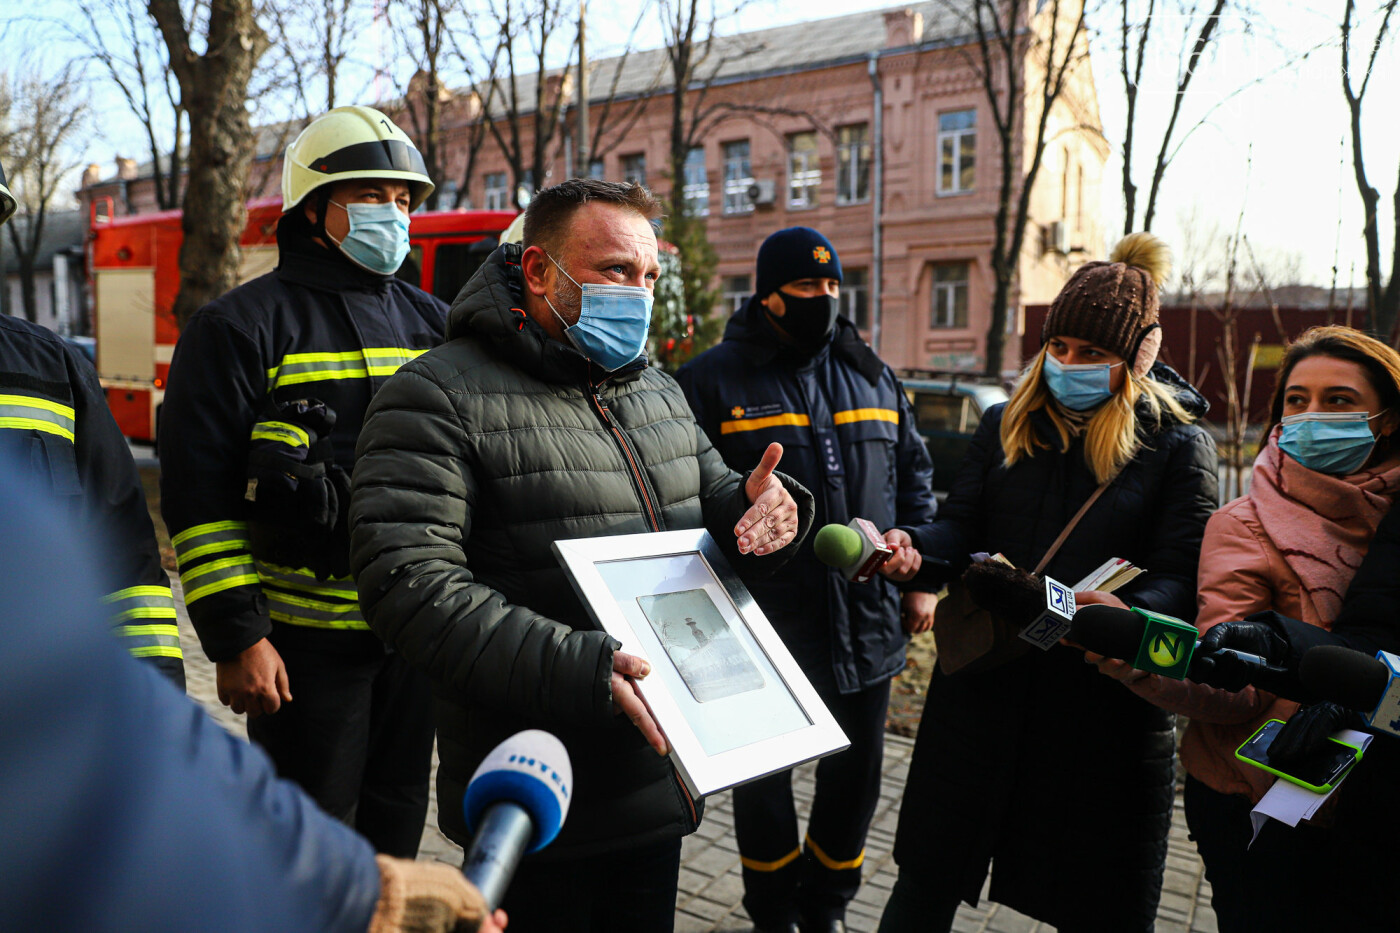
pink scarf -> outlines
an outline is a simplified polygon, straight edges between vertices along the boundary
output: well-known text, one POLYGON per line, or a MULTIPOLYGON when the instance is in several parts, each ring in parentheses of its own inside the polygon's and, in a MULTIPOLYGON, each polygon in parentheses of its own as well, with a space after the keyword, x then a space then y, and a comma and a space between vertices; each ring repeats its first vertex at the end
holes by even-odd
POLYGON ((1365 555, 1378 525, 1400 487, 1400 455, 1342 478, 1308 469, 1282 453, 1278 446, 1280 429, 1276 427, 1255 463, 1249 494, 1264 530, 1289 567, 1297 574, 1306 596, 1326 626, 1339 614, 1346 589, 1365 555))

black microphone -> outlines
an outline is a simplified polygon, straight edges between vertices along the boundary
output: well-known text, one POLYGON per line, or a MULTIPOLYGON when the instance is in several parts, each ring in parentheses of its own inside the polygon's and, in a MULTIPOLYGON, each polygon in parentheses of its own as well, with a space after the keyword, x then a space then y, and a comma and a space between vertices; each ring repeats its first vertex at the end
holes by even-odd
POLYGON ((1263 657, 1230 649, 1197 653, 1200 644, 1195 626, 1175 618, 1139 608, 1125 609, 1093 603, 1078 609, 1072 621, 1069 639, 1103 656, 1124 660, 1136 669, 1178 680, 1188 679, 1235 692, 1250 684, 1277 694, 1297 698, 1299 693, 1297 682, 1291 671, 1269 665, 1263 657))
POLYGON ((463 813, 473 839, 464 861, 463 872, 478 889, 491 912, 499 905, 522 856, 543 848, 555 838, 567 814, 572 792, 572 771, 568 753, 559 738, 540 730, 525 730, 510 737, 493 749, 477 768, 463 795, 463 813))
POLYGON ((1400 657, 1382 651, 1375 657, 1341 646, 1325 645, 1312 648, 1304 654, 1299 666, 1299 677, 1304 686, 1318 697, 1362 713, 1371 728, 1400 736, 1400 657))

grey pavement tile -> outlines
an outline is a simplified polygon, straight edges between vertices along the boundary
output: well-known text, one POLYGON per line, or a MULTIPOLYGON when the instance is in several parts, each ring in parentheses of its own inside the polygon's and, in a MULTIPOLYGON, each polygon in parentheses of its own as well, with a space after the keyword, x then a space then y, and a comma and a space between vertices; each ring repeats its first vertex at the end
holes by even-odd
POLYGON ((692 870, 683 865, 680 869, 678 881, 678 890, 684 895, 692 895, 697 894, 713 880, 708 876, 692 870))
POLYGON ((726 905, 729 910, 741 902, 744 891, 742 876, 736 872, 729 872, 711 881, 701 892, 704 898, 726 905))
POLYGON ((679 910, 676 915, 674 930, 678 933, 707 933, 713 929, 713 920, 693 915, 679 910))
POLYGON ((708 900, 703 897, 696 897, 687 902, 682 908, 685 912, 709 919, 712 923, 729 914, 732 908, 732 904, 722 904, 708 900))
POLYGON ((717 846, 711 846, 685 862, 686 867, 714 878, 722 875, 738 865, 738 857, 736 853, 722 849, 717 846))

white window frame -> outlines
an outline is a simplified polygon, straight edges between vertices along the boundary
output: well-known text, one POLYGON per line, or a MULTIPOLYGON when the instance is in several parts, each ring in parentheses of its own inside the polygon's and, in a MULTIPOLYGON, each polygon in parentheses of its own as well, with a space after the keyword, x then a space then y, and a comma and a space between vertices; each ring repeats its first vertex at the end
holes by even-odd
POLYGON ((961 110, 948 111, 938 114, 939 128, 936 141, 936 182, 938 194, 943 195, 965 194, 974 190, 976 185, 976 108, 966 108, 961 110), (971 137, 973 156, 973 171, 974 177, 970 186, 963 188, 961 183, 962 169, 962 144, 965 137, 971 137), (973 123, 972 127, 945 131, 941 127, 943 117, 972 113, 973 123), (945 160, 944 156, 945 142, 951 142, 953 161, 951 167, 951 186, 945 187, 943 179, 944 175, 945 160))
POLYGON ((509 183, 506 172, 484 173, 483 179, 484 185, 483 210, 510 210, 512 207, 509 183))
POLYGON ((726 276, 721 280, 722 288, 720 306, 726 308, 732 313, 736 313, 743 308, 752 292, 751 277, 745 273, 744 275, 726 276), (742 288, 735 287, 741 279, 744 284, 742 288))
POLYGON ((868 123, 860 123, 838 128, 838 141, 843 131, 861 131, 858 141, 838 142, 837 155, 837 205, 845 205, 868 203, 870 199, 871 181, 869 174, 872 168, 872 154, 868 123), (858 195, 862 173, 866 176, 865 193, 863 197, 858 195))
POLYGON ((727 142, 723 144, 724 166, 723 213, 729 215, 751 213, 755 208, 747 193, 754 182, 751 166, 751 145, 748 139, 727 142), (742 154, 738 154, 738 147, 742 147, 742 154))
POLYGON ((863 325, 858 318, 859 298, 864 297, 867 317, 870 311, 870 295, 869 272, 866 268, 846 269, 839 291, 840 312, 859 327, 869 330, 871 323, 868 319, 863 325), (854 281, 862 277, 864 281, 854 281))
POLYGON ((704 148, 697 146, 690 149, 683 167, 685 184, 683 190, 683 195, 688 216, 697 217, 709 216, 709 187, 707 176, 704 148), (699 153, 698 164, 691 158, 699 153))
POLYGON ((789 209, 807 209, 816 207, 821 180, 820 158, 816 131, 789 134, 787 141, 788 149, 788 171, 787 204, 789 209), (795 148, 797 139, 811 137, 813 149, 800 151, 795 148))
POLYGON ((965 261, 937 263, 930 266, 931 293, 930 302, 930 328, 935 330, 966 329, 970 324, 970 320, 959 324, 956 319, 957 289, 961 287, 964 293, 964 306, 970 319, 970 288, 971 264, 965 261), (947 281, 938 281, 938 270, 961 266, 963 271, 963 278, 947 281), (946 300, 946 315, 940 315, 940 296, 946 300))

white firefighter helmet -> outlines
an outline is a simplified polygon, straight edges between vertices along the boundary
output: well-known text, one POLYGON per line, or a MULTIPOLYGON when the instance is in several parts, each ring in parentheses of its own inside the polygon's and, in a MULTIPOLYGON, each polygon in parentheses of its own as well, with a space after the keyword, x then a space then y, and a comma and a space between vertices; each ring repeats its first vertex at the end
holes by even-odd
POLYGON ((356 178, 379 178, 405 181, 410 189, 410 210, 416 209, 436 187, 428 176, 421 155, 407 135, 378 110, 363 105, 334 108, 311 122, 288 147, 285 154, 282 178, 283 212, 291 211, 313 190, 322 186, 356 178))
POLYGON ((7 186, 3 166, 0 166, 0 225, 6 223, 15 212, 17 208, 17 202, 7 186))

